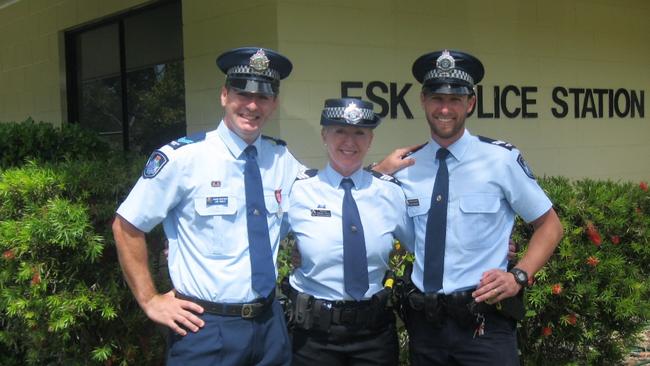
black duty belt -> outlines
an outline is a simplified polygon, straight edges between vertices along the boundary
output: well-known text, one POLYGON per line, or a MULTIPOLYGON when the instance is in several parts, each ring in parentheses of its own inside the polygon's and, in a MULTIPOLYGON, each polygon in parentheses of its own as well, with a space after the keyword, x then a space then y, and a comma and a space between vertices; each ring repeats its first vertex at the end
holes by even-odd
POLYGON ((216 315, 227 316, 238 316, 244 319, 252 319, 264 313, 273 301, 275 297, 275 290, 273 290, 268 297, 257 299, 249 303, 219 303, 203 300, 177 293, 176 292, 176 297, 180 299, 190 301, 199 305, 203 308, 205 312, 216 315))
POLYGON ((294 318, 292 324, 302 329, 317 329, 327 331, 331 325, 342 325, 355 328, 374 327, 385 323, 388 318, 385 314, 389 311, 386 307, 386 301, 374 301, 370 300, 358 301, 333 301, 315 298, 310 295, 296 291, 295 289, 291 288, 289 294, 292 304, 294 318))
POLYGON ((494 305, 490 305, 484 302, 480 303, 475 303, 472 294, 475 290, 475 289, 454 292, 449 294, 444 294, 440 293, 436 294, 427 293, 427 294, 421 292, 416 288, 409 296, 409 305, 415 310, 422 310, 428 302, 436 302, 438 306, 450 310, 461 308, 474 311, 475 312, 487 313, 496 311, 496 307, 494 305))

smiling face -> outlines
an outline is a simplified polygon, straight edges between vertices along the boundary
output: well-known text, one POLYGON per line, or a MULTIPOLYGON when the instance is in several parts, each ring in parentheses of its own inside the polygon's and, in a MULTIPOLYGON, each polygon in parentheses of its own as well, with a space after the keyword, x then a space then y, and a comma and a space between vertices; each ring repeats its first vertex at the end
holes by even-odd
POLYGON ((332 168, 345 177, 348 177, 362 166, 364 158, 369 150, 373 137, 373 133, 372 129, 353 126, 327 126, 322 129, 321 133, 323 141, 326 145, 329 161, 332 168))
POLYGON ((477 97, 473 96, 451 94, 421 93, 421 103, 431 130, 431 136, 437 143, 443 147, 447 147, 457 140, 463 135, 465 118, 472 111, 477 97))
POLYGON ((238 91, 234 89, 223 87, 221 93, 221 104, 224 109, 224 122, 228 128, 249 144, 253 142, 261 133, 261 130, 277 107, 277 100, 276 96, 238 91))

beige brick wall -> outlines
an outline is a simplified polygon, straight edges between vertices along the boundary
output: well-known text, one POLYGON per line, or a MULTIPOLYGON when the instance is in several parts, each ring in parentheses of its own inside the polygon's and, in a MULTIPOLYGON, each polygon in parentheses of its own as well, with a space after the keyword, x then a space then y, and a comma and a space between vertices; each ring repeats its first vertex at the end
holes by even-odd
MULTIPOLYGON (((407 83, 413 84, 405 98, 415 118, 407 120, 400 109, 397 119, 386 118, 378 129, 368 161, 377 160, 395 147, 427 141, 428 131, 418 100, 419 87, 410 72, 413 59, 426 52, 447 47, 470 51, 485 63, 486 76, 482 83, 489 105, 493 86, 536 86, 536 118, 469 119, 468 125, 472 132, 509 141, 520 147, 537 175, 563 175, 573 178, 587 177, 638 181, 650 179, 650 101, 650 46, 650 3, 644 0, 283 0, 214 1, 209 0, 183 0, 183 10, 186 96, 188 132, 213 129, 223 114, 217 97, 224 78, 215 65, 215 57, 230 47, 256 45, 277 49, 294 62, 294 72, 282 85, 280 110, 266 128, 266 133, 285 139, 295 154, 308 165, 320 168, 325 161, 319 135, 319 115, 324 98, 340 96, 341 81, 397 83, 399 89, 407 83), (622 88, 645 92, 646 117, 624 118, 574 119, 571 110, 566 118, 555 118, 551 113, 551 90, 556 86, 571 88, 622 88)), ((22 120, 28 116, 57 123, 65 119, 65 85, 62 35, 64 31, 146 3, 140 0, 20 0, 0 10, 0 121, 22 120)))
POLYGON ((280 134, 306 163, 320 168, 324 162, 318 131, 319 112, 324 98, 340 96, 340 81, 378 81, 414 84, 406 98, 414 118, 388 119, 378 128, 368 161, 378 160, 394 147, 426 141, 429 133, 418 100, 419 86, 410 73, 412 62, 422 53, 447 47, 465 50, 478 56, 486 66, 486 76, 482 83, 490 104, 494 85, 537 86, 536 118, 468 119, 468 126, 473 133, 510 141, 519 147, 537 175, 562 175, 574 178, 590 177, 604 179, 647 180, 650 176, 650 46, 650 3, 643 0, 568 0, 536 1, 498 0, 432 1, 428 0, 330 1, 280 0, 278 8, 278 37, 280 50, 294 61, 297 70, 284 85, 280 134), (549 110, 555 105, 550 96, 554 86, 570 88, 623 88, 636 91, 645 90, 645 118, 626 118, 574 119, 572 110, 566 118, 556 119, 549 110))
POLYGON ((65 104, 65 72, 63 38, 64 31, 147 2, 140 0, 21 0, 0 9, 0 121, 21 121, 30 116, 38 121, 45 121, 57 124, 66 119, 67 114, 65 104))
MULTIPOLYGON (((235 47, 256 46, 278 49, 276 4, 276 0, 248 0, 246 1, 183 1, 183 36, 185 60, 185 77, 188 133, 214 129, 221 119, 223 112, 220 105, 219 96, 225 78, 216 65, 216 57, 224 51, 235 47)), ((265 133, 278 136, 277 129, 273 128, 278 122, 272 122, 265 133)))

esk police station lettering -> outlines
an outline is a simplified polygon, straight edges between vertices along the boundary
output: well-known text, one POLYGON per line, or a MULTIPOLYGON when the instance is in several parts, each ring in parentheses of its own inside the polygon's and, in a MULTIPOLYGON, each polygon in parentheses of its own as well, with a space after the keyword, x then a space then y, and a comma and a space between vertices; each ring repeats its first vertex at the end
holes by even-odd
MULTIPOLYGON (((550 113, 556 118, 594 119, 605 118, 644 118, 645 96, 645 90, 589 88, 571 88, 556 86, 550 92, 552 103, 549 109, 550 113)), ((539 118, 537 102, 538 87, 532 86, 517 86, 513 85, 486 87, 477 85, 477 105, 472 114, 476 113, 476 117, 482 119, 515 118, 539 118)), ((383 117, 389 116, 393 120, 401 114, 408 119, 412 119, 413 115, 405 97, 413 85, 409 82, 401 86, 394 82, 371 81, 366 84, 360 81, 342 81, 341 86, 341 97, 355 97, 368 100, 376 104, 380 110, 376 112, 383 117)))

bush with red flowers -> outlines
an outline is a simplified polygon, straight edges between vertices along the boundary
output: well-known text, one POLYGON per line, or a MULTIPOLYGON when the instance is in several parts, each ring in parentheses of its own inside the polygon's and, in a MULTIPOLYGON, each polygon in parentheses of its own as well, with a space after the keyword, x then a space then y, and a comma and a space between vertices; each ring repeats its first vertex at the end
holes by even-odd
MULTIPOLYGON (((526 319, 519 324, 520 344, 523 364, 619 364, 635 343, 639 334, 650 320, 650 258, 650 194, 643 184, 585 180, 572 182, 564 178, 546 178, 539 181, 552 200, 564 227, 564 236, 551 260, 535 277, 536 283, 526 291, 526 319)), ((526 243, 532 232, 530 226, 518 220, 515 231, 516 242, 526 243)))

